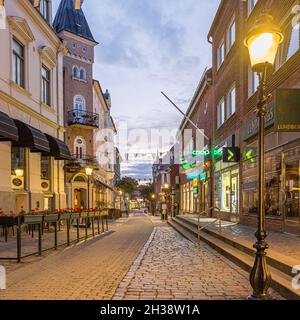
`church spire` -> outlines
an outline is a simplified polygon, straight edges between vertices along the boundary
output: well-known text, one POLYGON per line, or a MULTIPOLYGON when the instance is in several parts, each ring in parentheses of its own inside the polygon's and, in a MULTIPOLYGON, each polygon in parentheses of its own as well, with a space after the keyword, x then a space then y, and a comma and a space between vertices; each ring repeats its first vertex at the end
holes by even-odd
MULTIPOLYGON (((75 4, 75 0, 61 0, 60 4, 53 23, 53 27, 58 34, 62 31, 67 31, 89 40, 96 42, 91 32, 87 21, 83 12, 82 7, 76 9, 75 4)), ((81 0, 81 6, 83 1, 81 0)))

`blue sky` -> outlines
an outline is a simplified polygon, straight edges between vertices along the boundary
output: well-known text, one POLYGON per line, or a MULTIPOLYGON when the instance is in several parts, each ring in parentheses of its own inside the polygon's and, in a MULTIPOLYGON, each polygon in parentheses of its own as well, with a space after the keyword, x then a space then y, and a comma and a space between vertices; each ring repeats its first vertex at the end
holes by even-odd
MULTIPOLYGON (((129 129, 158 128, 173 129, 178 127, 183 117, 161 96, 160 91, 165 91, 183 110, 187 108, 205 67, 211 67, 211 47, 207 40, 207 34, 219 4, 220 0, 84 0, 83 9, 93 34, 99 44, 96 48, 96 58, 94 68, 94 78, 99 80, 103 89, 109 89, 112 96, 112 114, 118 127, 119 120, 128 122, 129 129)), ((136 178, 151 178, 151 167, 148 159, 139 159, 122 164, 122 174, 132 176, 136 178)), ((54 0, 54 14, 61 0, 54 0)))

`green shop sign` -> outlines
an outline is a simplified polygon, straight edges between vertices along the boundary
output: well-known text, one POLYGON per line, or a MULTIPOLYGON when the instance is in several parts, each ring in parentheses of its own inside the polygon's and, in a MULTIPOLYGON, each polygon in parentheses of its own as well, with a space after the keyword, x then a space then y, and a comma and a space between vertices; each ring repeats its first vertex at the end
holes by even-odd
POLYGON ((300 132, 300 89, 277 89, 275 95, 275 130, 279 132, 300 132))
POLYGON ((184 170, 188 170, 193 169, 196 167, 196 163, 188 163, 188 161, 184 159, 181 160, 181 165, 184 170))
POLYGON ((203 183, 207 182, 207 172, 204 172, 200 174, 200 181, 204 182, 203 183))
MULTIPOLYGON (((244 125, 243 130, 243 137, 244 141, 246 141, 252 137, 258 134, 259 120, 257 116, 254 116, 244 125)), ((265 121, 265 127, 266 129, 273 125, 274 125, 275 119, 274 106, 271 106, 267 108, 267 111, 265 121)))
POLYGON ((214 147, 212 150, 207 149, 197 150, 193 150, 192 152, 192 156, 196 157, 199 156, 204 156, 205 160, 213 158, 216 159, 221 158, 223 154, 223 152, 222 148, 220 149, 218 149, 214 147))

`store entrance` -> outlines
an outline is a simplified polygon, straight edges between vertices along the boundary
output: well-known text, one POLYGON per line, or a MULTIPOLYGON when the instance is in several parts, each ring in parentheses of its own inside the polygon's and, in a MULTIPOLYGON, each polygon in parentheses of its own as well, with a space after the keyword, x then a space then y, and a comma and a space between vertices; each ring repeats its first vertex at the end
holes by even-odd
POLYGON ((75 189, 74 192, 74 208, 77 209, 81 208, 85 208, 87 207, 86 200, 86 190, 82 189, 75 189))
POLYGON ((283 212, 284 210, 285 228, 285 232, 293 234, 300 236, 300 163, 299 159, 291 160, 286 159, 285 164, 285 198, 283 212))
POLYGON ((234 222, 238 223, 239 221, 239 191, 238 185, 239 183, 238 174, 232 174, 230 180, 230 205, 231 217, 231 221, 234 222))

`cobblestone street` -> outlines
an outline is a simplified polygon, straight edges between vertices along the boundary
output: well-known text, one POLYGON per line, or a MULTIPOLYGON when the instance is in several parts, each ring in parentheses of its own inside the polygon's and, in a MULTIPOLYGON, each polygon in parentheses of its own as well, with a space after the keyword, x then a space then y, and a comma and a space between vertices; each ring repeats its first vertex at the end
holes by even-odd
POLYGON ((3 263, 7 268, 7 290, 0 290, 0 299, 98 299, 111 299, 118 285, 128 270, 143 246, 148 239, 153 229, 153 225, 149 219, 143 216, 136 216, 114 230, 110 233, 69 248, 35 262, 25 262, 22 266, 15 270, 9 271, 12 263, 3 263))
POLYGON ((27 261, 17 268, 9 268, 9 263, 3 264, 7 267, 7 289, 0 292, 0 299, 113 299, 117 300, 148 299, 168 300, 177 299, 245 299, 251 292, 247 274, 229 261, 204 244, 200 247, 184 238, 157 217, 147 217, 138 213, 133 213, 130 218, 112 229, 112 232, 37 260, 27 261))
MULTIPOLYGON (((114 299, 122 299, 129 300, 134 299, 149 300, 160 299, 164 300, 183 299, 191 300, 230 299, 244 299, 251 293, 251 289, 248 279, 248 274, 207 246, 202 244, 201 248, 184 238, 170 227, 156 227, 142 252, 133 265, 131 269, 123 280, 115 294, 114 299)), ((271 292, 274 299, 282 299, 277 293, 271 292)))

